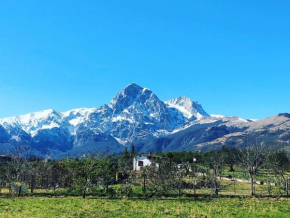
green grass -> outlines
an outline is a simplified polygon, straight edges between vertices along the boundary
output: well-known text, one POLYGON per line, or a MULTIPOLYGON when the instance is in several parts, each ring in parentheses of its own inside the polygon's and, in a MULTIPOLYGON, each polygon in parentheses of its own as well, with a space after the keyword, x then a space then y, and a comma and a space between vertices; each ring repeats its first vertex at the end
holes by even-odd
POLYGON ((224 217, 288 217, 290 210, 290 201, 283 199, 277 202, 272 199, 264 199, 260 200, 256 198, 225 198, 209 199, 199 198, 190 200, 188 199, 156 199, 152 200, 108 199, 94 199, 92 198, 84 199, 77 197, 62 197, 58 198, 32 197, 26 197, 24 198, 0 199, 0 217, 89 217, 224 217))
POLYGON ((0 217, 102 217, 224 217, 287 217, 290 210, 290 199, 281 198, 278 202, 274 200, 281 192, 281 188, 277 187, 273 187, 273 198, 268 198, 267 185, 255 185, 257 197, 253 198, 248 197, 249 194, 250 184, 246 183, 236 183, 236 194, 234 191, 233 181, 222 181, 222 187, 219 198, 210 198, 212 190, 208 188, 196 189, 196 196, 192 190, 183 190, 183 196, 179 198, 176 191, 167 198, 158 198, 147 200, 137 198, 143 196, 142 191, 142 187, 131 185, 113 185, 109 187, 115 190, 115 196, 122 199, 97 198, 96 196, 88 196, 87 200, 80 197, 67 196, 66 189, 60 189, 57 191, 58 197, 53 197, 54 193, 50 190, 35 190, 34 196, 29 196, 18 198, 8 198, 8 189, 2 189, 2 197, 0 197, 0 217), (134 194, 129 198, 125 198, 124 188, 131 187, 134 194))

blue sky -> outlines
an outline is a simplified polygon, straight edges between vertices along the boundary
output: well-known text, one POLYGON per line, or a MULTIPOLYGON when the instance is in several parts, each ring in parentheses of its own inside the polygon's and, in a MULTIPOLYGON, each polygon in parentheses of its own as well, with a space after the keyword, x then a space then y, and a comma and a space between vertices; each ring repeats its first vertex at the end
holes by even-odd
POLYGON ((200 102, 208 113, 259 119, 271 116, 281 112, 290 112, 290 27, 290 1, 261 0, 253 1, 240 0, 234 1, 200 1, 141 0, 89 1, 54 1, 18 1, 10 0, 0 2, 0 117, 12 116, 51 108, 61 111, 82 107, 97 107, 108 102, 123 88, 132 82, 151 89, 163 100, 185 95, 200 102))

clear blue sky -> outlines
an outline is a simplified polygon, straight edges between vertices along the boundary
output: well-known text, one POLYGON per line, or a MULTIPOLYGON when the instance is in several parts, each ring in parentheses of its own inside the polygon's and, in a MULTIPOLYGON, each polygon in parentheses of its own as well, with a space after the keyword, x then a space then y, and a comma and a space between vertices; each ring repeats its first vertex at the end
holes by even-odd
POLYGON ((20 1, 9 0, 0 2, 0 117, 12 116, 51 108, 61 111, 82 107, 97 107, 108 102, 123 88, 132 82, 151 89, 163 100, 185 95, 200 102, 208 113, 213 114, 234 115, 246 118, 262 118, 274 115, 280 112, 290 112, 290 1, 244 0, 216 1, 202 0, 198 1, 140 0, 67 1, 63 0, 35 1, 30 0, 20 1))

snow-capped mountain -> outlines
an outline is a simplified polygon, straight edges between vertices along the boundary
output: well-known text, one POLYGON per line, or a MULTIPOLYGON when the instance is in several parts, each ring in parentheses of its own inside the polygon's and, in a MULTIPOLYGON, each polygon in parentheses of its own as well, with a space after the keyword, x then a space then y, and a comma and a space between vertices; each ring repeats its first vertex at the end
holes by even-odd
POLYGON ((121 152, 126 146, 132 143, 136 144, 136 149, 141 151, 156 150, 168 150, 193 148, 192 144, 208 142, 215 140, 219 137, 229 134, 246 131, 248 129, 256 130, 266 128, 261 126, 254 128, 256 121, 242 119, 237 117, 226 117, 214 115, 209 116, 198 102, 193 101, 187 97, 181 97, 162 102, 151 90, 142 87, 134 83, 126 87, 114 97, 110 103, 97 108, 86 108, 76 109, 65 112, 58 112, 54 110, 47 110, 9 118, 0 119, 0 153, 9 153, 10 148, 16 145, 29 145, 35 155, 44 155, 48 153, 55 157, 71 155, 79 155, 91 151, 121 152), (187 135, 194 128, 194 134, 187 135))
POLYGON ((196 120, 208 115, 199 104, 186 97, 182 97, 164 102, 159 99, 151 90, 132 83, 115 96, 111 102, 98 108, 93 108, 89 109, 85 108, 71 110, 66 112, 58 112, 54 110, 47 110, 9 118, 0 119, 0 123, 8 137, 3 132, 2 136, 6 139, 6 143, 13 144, 23 142, 20 136, 24 134, 26 139, 25 143, 31 143, 32 148, 43 154, 50 150, 55 150, 65 152, 78 147, 86 147, 86 149, 99 148, 98 145, 102 144, 101 148, 110 151, 121 151, 123 148, 120 144, 126 145, 132 142, 154 138, 170 134, 171 132, 180 127, 190 120, 196 120))
MULTIPOLYGON (((119 93, 116 96, 110 103, 99 108, 89 115, 89 118, 79 125, 77 129, 85 129, 89 127, 93 131, 107 133, 114 137, 119 143, 127 144, 137 140, 145 140, 149 138, 153 138, 168 134, 189 120, 183 113, 183 112, 174 107, 170 107, 156 96, 151 90, 142 87, 134 83, 133 83, 126 87, 119 93)), ((200 110, 201 106, 199 104, 196 110, 200 110)), ((191 118, 199 118, 192 114, 191 118)))

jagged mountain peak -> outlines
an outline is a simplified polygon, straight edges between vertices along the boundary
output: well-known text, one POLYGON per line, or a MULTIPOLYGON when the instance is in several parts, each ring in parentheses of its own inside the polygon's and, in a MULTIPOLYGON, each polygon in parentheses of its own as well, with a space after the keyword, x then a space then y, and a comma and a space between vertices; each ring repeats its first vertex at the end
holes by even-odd
POLYGON ((76 116, 80 115, 78 116, 85 116, 96 111, 98 109, 94 108, 77 108, 79 109, 74 109, 64 112, 62 112, 62 116, 66 118, 67 117, 76 116))
POLYGON ((124 90, 134 88, 139 89, 143 89, 143 87, 134 82, 131 83, 124 88, 124 90))
POLYGON ((30 124, 33 120, 46 119, 50 117, 60 118, 61 117, 60 113, 52 109, 46 109, 48 110, 44 110, 27 114, 18 116, 5 118, 1 119, 1 123, 12 124, 10 123, 26 124, 30 124))
POLYGON ((182 96, 168 100, 171 101, 183 101, 181 102, 188 101, 193 102, 192 99, 188 98, 190 97, 185 96, 182 96))
POLYGON ((78 151, 88 149, 103 149, 103 145, 113 146, 112 149, 123 150, 116 145, 146 141, 168 135, 186 128, 194 124, 212 123, 217 120, 206 121, 210 118, 198 102, 192 100, 186 96, 179 97, 165 102, 161 100, 149 89, 143 87, 135 83, 131 83, 121 90, 110 103, 97 108, 83 108, 75 109, 64 112, 58 112, 50 109, 11 118, 0 119, 0 123, 7 132, 8 135, 2 140, 14 142, 20 130, 26 133, 27 138, 33 142, 33 149, 44 154, 48 149, 57 150, 64 152, 78 147, 78 151))
POLYGON ((118 113, 128 108, 134 104, 145 104, 145 102, 149 99, 153 100, 154 101, 160 101, 156 95, 150 90, 146 88, 144 88, 135 83, 131 83, 118 93, 113 100, 109 103, 109 107, 113 108, 114 109, 114 113, 118 113))
POLYGON ((177 105, 184 106, 191 105, 189 106, 193 105, 191 104, 200 105, 199 102, 195 101, 194 101, 190 98, 186 96, 179 96, 181 97, 174 98, 167 101, 165 102, 167 103, 177 105))
POLYGON ((62 114, 52 109, 46 109, 48 110, 44 110, 14 117, 5 118, 0 120, 0 124, 7 128, 8 129, 21 129, 27 133, 32 135, 36 133, 38 131, 44 129, 51 129, 57 127, 57 128, 61 126, 62 124, 62 114))
POLYGON ((207 117, 209 116, 204 110, 200 104, 196 101, 191 100, 189 97, 185 96, 181 96, 173 99, 171 99, 165 102, 168 107, 175 108, 181 112, 187 119, 191 119, 193 117, 199 119, 203 117, 207 117))
POLYGON ((142 87, 139 85, 135 83, 132 83, 127 86, 118 94, 117 95, 116 97, 124 96, 125 97, 137 97, 145 93, 146 92, 152 94, 153 92, 147 88, 143 87, 142 87))

